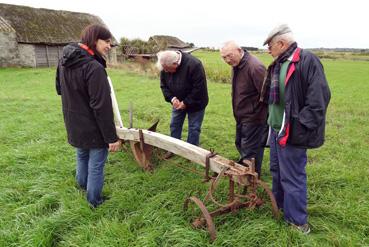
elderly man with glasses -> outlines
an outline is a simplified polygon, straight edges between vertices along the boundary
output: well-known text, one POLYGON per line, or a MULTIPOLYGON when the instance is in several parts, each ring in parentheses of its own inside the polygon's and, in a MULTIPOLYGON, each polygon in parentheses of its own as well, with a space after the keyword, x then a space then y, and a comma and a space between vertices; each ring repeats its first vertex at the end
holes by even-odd
POLYGON ((238 162, 242 164, 244 160, 255 159, 255 168, 260 178, 264 148, 263 137, 267 131, 266 119, 267 117, 267 104, 259 102, 261 90, 266 72, 266 68, 261 61, 247 51, 242 49, 235 41, 227 41, 220 50, 220 54, 225 62, 232 67, 232 105, 234 117, 236 121, 236 133, 235 144, 240 154, 240 159, 238 162))
POLYGON ((269 34, 264 43, 268 45, 269 52, 274 59, 267 72, 267 77, 263 85, 261 101, 269 104, 269 110, 268 123, 271 128, 270 143, 270 169, 272 177, 272 190, 279 208, 283 211, 285 221, 305 234, 311 232, 308 224, 307 203, 307 178, 306 174, 307 154, 307 149, 321 147, 324 142, 326 112, 330 98, 330 91, 321 62, 315 55, 306 50, 299 48, 295 41, 290 28, 286 24, 275 27, 269 34))
MULTIPOLYGON (((183 125, 186 115, 188 116, 188 133, 187 142, 195 145, 199 145, 200 133, 206 107, 208 103, 208 95, 206 78, 204 69, 201 61, 189 54, 178 51, 167 50, 158 53, 157 56, 158 59, 157 66, 161 72, 160 75, 160 86, 163 94, 166 101, 172 104, 172 110, 170 128, 171 136, 178 139, 181 139, 183 125)), ((173 154, 167 153, 164 158, 170 158, 173 154)))

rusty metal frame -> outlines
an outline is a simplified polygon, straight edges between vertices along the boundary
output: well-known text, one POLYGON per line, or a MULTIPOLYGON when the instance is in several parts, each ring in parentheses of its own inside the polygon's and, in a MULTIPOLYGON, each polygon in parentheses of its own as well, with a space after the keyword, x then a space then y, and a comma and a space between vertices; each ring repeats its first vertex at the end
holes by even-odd
MULTIPOLYGON (((253 208, 263 204, 263 199, 257 195, 257 188, 259 187, 266 191, 272 206, 272 211, 274 216, 278 217, 279 213, 277 205, 273 194, 265 183, 258 179, 258 175, 255 171, 255 160, 245 160, 242 165, 226 159, 217 155, 212 149, 210 152, 199 147, 184 142, 179 146, 181 149, 181 156, 190 160, 205 165, 204 181, 212 181, 209 188, 208 192, 203 201, 196 197, 192 196, 186 199, 184 205, 184 209, 188 209, 190 202, 194 203, 200 209, 201 213, 191 224, 195 227, 200 227, 206 224, 212 241, 216 240, 216 229, 213 221, 213 217, 230 212, 236 212, 240 209, 246 207, 253 208), (228 204, 220 204, 214 197, 214 193, 221 178, 228 178, 229 182, 228 199, 228 204), (219 207, 210 213, 204 203, 210 200, 219 207), (244 193, 235 193, 235 186, 244 188, 244 193), (211 177, 209 175, 210 169, 218 175, 211 177)), ((168 137, 159 133, 155 133, 158 121, 151 126, 148 130, 136 129, 132 129, 132 106, 130 103, 130 122, 129 129, 124 127, 121 118, 111 79, 108 77, 109 84, 111 89, 112 104, 116 122, 118 122, 118 126, 116 126, 117 134, 122 141, 129 141, 131 145, 131 149, 138 164, 146 171, 153 171, 153 166, 151 160, 154 146, 171 151, 169 145, 175 142, 168 137)))
MULTIPOLYGON (((242 165, 229 160, 228 165, 223 167, 219 172, 212 176, 209 176, 211 159, 217 159, 217 154, 211 149, 209 153, 205 156, 205 170, 203 178, 203 182, 211 182, 207 193, 203 200, 195 196, 191 196, 184 200, 184 211, 188 209, 190 205, 199 209, 201 213, 191 223, 194 228, 206 227, 209 233, 211 241, 216 240, 216 229, 213 218, 230 212, 234 213, 243 208, 253 208, 262 206, 267 199, 270 202, 272 210, 273 216, 279 218, 279 212, 276 201, 271 191, 266 183, 258 179, 258 175, 255 171, 255 159, 244 160, 242 165), (225 204, 220 202, 215 198, 214 194, 218 186, 220 180, 225 178, 229 180, 228 196, 228 202, 225 204), (209 211, 206 205, 211 203, 217 207, 214 211, 209 211), (262 198, 258 193, 258 188, 265 192, 267 198, 262 198), (239 191, 244 191, 236 193, 237 186, 239 191)), ((146 171, 152 171, 154 167, 151 163, 151 159, 154 147, 145 142, 144 134, 142 129, 138 129, 138 140, 130 140, 131 149, 138 164, 146 171)), ((155 133, 158 121, 147 130, 151 131, 155 133)))
POLYGON ((216 230, 213 219, 217 216, 225 214, 230 212, 234 213, 243 208, 253 208, 262 206, 265 202, 265 200, 269 200, 271 204, 273 216, 277 218, 279 217, 279 212, 276 201, 272 193, 267 184, 258 179, 258 175, 254 170, 254 160, 247 162, 248 168, 243 174, 238 174, 239 178, 244 177, 248 183, 247 186, 239 182, 245 179, 235 179, 235 175, 226 169, 224 169, 215 177, 210 178, 211 181, 208 192, 203 201, 194 196, 187 198, 184 203, 184 211, 187 211, 191 202, 193 202, 200 210, 200 215, 192 221, 191 225, 195 228, 200 228, 206 225, 212 242, 216 239, 216 230), (229 182, 228 203, 224 204, 217 201, 214 196, 214 193, 218 186, 219 181, 223 178, 228 178, 229 182), (206 206, 206 202, 210 202, 209 201, 218 207, 213 211, 209 212, 206 206), (257 194, 257 189, 260 188, 266 192, 268 198, 263 198, 257 194), (247 193, 235 193, 235 186, 243 187, 243 192, 249 192, 247 193))

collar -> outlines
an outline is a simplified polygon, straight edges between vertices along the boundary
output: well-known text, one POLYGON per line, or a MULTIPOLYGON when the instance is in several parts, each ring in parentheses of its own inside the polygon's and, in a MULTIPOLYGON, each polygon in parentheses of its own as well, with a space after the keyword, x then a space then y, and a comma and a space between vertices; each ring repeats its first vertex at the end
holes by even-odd
POLYGON ((80 43, 77 44, 83 49, 86 50, 89 54, 93 56, 94 54, 93 50, 90 49, 87 45, 80 43))
POLYGON ((238 69, 242 69, 247 63, 247 61, 249 57, 249 54, 246 50, 242 50, 244 51, 243 57, 241 58, 240 63, 235 67, 238 69))
POLYGON ((106 61, 102 56, 97 53, 95 54, 93 50, 90 49, 87 45, 80 43, 78 43, 79 47, 80 47, 85 50, 92 56, 105 68, 107 67, 106 65, 106 61))
POLYGON ((291 62, 298 62, 300 60, 301 48, 297 47, 294 52, 292 56, 291 62))

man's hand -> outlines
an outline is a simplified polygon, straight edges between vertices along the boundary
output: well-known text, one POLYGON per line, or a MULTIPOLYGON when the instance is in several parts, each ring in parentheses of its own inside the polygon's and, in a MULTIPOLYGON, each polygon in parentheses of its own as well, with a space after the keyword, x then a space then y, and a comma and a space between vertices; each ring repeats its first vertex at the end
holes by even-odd
POLYGON ((123 142, 119 139, 118 141, 113 143, 109 143, 109 152, 115 152, 120 150, 122 143, 123 142))
POLYGON ((186 109, 186 106, 183 102, 182 100, 180 103, 179 101, 178 107, 175 109, 179 110, 183 110, 186 109))
POLYGON ((180 102, 176 97, 172 97, 174 98, 170 101, 172 102, 173 108, 178 109, 180 102))

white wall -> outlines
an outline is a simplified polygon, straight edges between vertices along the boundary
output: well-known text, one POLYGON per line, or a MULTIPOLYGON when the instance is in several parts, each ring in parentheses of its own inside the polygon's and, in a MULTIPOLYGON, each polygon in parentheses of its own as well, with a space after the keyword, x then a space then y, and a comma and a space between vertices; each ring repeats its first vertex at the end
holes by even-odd
POLYGON ((0 32, 0 67, 3 67, 18 66, 19 61, 19 57, 18 44, 16 41, 16 33, 14 32, 8 32, 4 31, 6 32, 0 32))

